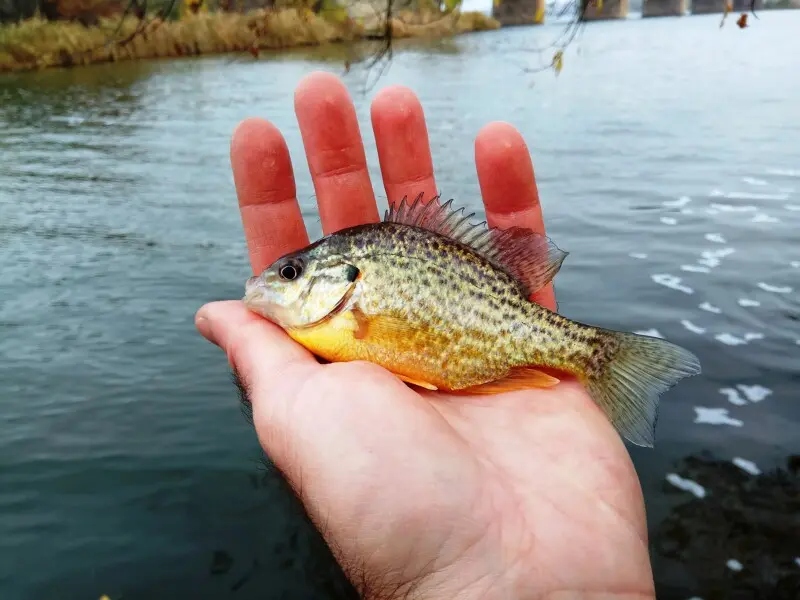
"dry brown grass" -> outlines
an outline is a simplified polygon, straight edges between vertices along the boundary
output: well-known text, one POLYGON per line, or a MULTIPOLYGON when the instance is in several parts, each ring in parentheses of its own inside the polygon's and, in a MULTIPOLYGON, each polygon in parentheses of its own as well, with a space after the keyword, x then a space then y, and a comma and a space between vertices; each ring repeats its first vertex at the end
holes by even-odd
MULTIPOLYGON (((101 19, 99 26, 88 28, 73 22, 51 22, 38 18, 0 27, 0 71, 20 70, 126 60, 249 51, 255 53, 263 49, 275 49, 356 40, 367 35, 362 25, 339 14, 320 16, 301 9, 288 8, 275 11, 256 11, 248 14, 230 13, 211 13, 185 16, 178 21, 151 21, 142 34, 132 36, 140 22, 130 16, 120 25, 119 19, 101 19), (113 43, 130 38, 126 43, 113 43)), ((395 37, 440 37, 470 31, 498 28, 500 23, 480 13, 453 14, 443 18, 438 15, 406 13, 394 18, 392 24, 395 37)))

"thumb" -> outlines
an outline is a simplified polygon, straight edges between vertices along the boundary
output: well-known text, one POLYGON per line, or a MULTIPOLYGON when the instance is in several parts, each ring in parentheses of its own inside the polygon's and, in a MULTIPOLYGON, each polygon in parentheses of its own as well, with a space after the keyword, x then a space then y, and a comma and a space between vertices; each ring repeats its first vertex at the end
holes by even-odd
POLYGON ((294 367, 311 367, 318 364, 310 353, 292 340, 277 326, 253 313, 245 307, 241 301, 220 301, 206 304, 198 310, 195 319, 196 328, 205 338, 219 347, 227 354, 231 367, 241 375, 249 377, 253 383, 260 378, 268 378, 280 372, 287 366, 294 367))
POLYGON ((195 317, 196 328, 207 339, 219 347, 226 353, 229 363, 242 382, 248 400, 252 407, 257 433, 264 449, 282 470, 292 466, 278 464, 280 457, 286 455, 284 450, 291 445, 294 427, 289 417, 291 400, 303 384, 322 367, 311 353, 288 337, 282 329, 248 310, 241 301, 221 301, 207 304, 200 308, 195 317))

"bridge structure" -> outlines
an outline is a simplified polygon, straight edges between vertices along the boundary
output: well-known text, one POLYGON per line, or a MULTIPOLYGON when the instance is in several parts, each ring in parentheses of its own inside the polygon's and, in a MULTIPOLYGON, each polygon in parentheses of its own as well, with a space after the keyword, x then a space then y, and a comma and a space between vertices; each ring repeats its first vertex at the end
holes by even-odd
MULTIPOLYGON (((751 0, 642 0, 642 18, 654 17, 681 16, 688 14, 704 14, 723 13, 728 2, 732 13, 751 12, 751 0)), ((504 26, 511 25, 540 24, 544 21, 545 0, 502 0, 493 6, 492 16, 504 26)), ((586 21, 593 21, 628 18, 629 0, 581 0, 586 21)), ((764 9, 764 0, 756 0, 755 11, 764 9)), ((800 0, 792 0, 792 4, 797 3, 800 9, 800 0)))
POLYGON ((687 13, 688 9, 689 0, 644 0, 642 7, 642 18, 669 16, 681 16, 687 13))
POLYGON ((539 24, 544 22, 545 0, 502 0, 498 3, 493 3, 492 13, 492 17, 498 21, 503 26, 539 24))

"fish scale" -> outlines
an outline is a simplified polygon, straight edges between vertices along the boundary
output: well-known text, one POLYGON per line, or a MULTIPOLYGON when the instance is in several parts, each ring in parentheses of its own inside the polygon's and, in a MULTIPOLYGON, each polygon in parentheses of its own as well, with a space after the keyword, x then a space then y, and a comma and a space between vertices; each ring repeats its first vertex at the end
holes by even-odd
POLYGON ((662 339, 604 329, 570 320, 529 300, 530 295, 552 281, 567 254, 544 236, 525 228, 492 229, 469 222, 470 216, 434 199, 424 204, 422 198, 390 208, 382 222, 356 226, 329 235, 302 249, 285 255, 247 283, 244 302, 253 311, 280 325, 291 337, 317 355, 330 361, 368 361, 378 364, 410 384, 442 392, 484 394, 552 387, 560 380, 549 373, 565 373, 577 377, 620 433, 632 443, 652 447, 659 396, 683 378, 700 373, 699 360, 690 352, 662 339))

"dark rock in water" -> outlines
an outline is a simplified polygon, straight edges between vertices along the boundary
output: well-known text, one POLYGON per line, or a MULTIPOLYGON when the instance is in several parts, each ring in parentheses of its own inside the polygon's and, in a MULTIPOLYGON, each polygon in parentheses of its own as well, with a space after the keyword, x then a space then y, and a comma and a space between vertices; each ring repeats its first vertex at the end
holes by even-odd
MULTIPOLYGON (((703 486, 707 492, 703 498, 694 498, 676 507, 651 536, 653 554, 678 562, 694 580, 693 595, 704 600, 796 600, 800 599, 800 566, 796 561, 800 553, 800 456, 789 456, 786 469, 779 469, 754 476, 729 461, 715 459, 708 454, 687 457, 675 472, 703 486)), ((669 492, 683 493, 666 482, 669 492)), ((667 589, 658 598, 673 597, 667 589)), ((686 599, 685 589, 679 596, 686 599)))
POLYGON ((210 572, 215 575, 224 574, 230 570, 234 562, 232 557, 224 550, 216 550, 213 554, 211 567, 210 568, 210 572))

